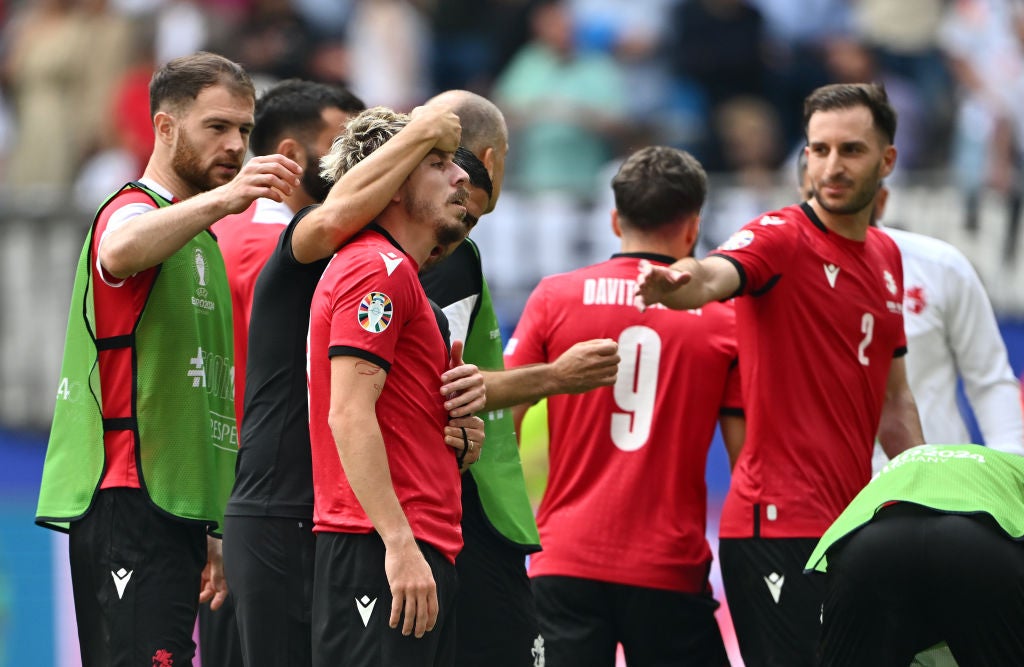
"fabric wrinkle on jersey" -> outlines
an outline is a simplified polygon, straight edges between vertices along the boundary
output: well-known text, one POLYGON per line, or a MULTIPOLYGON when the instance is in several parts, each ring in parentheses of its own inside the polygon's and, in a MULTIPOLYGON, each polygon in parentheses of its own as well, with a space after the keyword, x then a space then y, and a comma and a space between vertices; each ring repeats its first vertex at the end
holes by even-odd
POLYGON ((309 345, 310 421, 315 501, 314 512, 315 532, 371 533, 373 527, 346 480, 327 418, 330 402, 331 356, 355 356, 380 366, 388 375, 375 407, 387 454, 393 486, 416 538, 434 546, 452 562, 462 545, 460 488, 461 483, 454 451, 445 444, 443 435, 448 419, 439 390, 441 375, 449 367, 446 349, 435 316, 417 277, 418 266, 382 228, 372 225, 343 247, 328 264, 314 295, 311 311, 309 345))
POLYGON ((579 340, 610 337, 618 341, 621 360, 616 387, 601 387, 583 394, 548 397, 550 478, 537 515, 543 549, 530 557, 530 576, 560 575, 699 595, 705 594, 712 555, 706 539, 706 457, 721 412, 742 412, 733 303, 712 303, 691 311, 675 311, 659 306, 639 312, 632 303, 638 264, 641 257, 667 266, 673 258, 633 252, 576 271, 544 278, 530 297, 505 354, 510 367, 551 362, 579 340))
POLYGON ((828 230, 808 203, 771 212, 749 223, 711 254, 729 259, 739 270, 741 282, 736 305, 741 373, 747 422, 746 441, 735 468, 721 518, 720 537, 819 537, 870 477, 870 461, 892 359, 906 352, 902 307, 902 263, 897 245, 879 229, 868 228, 865 242, 851 240, 828 230))

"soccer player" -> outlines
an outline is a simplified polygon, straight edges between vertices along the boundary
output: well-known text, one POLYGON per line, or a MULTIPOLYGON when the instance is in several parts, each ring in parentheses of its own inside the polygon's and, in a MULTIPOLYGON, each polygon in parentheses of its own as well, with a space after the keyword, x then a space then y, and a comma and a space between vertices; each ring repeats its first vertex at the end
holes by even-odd
POLYGON ((74 288, 61 381, 40 492, 36 522, 69 532, 71 571, 83 665, 190 664, 196 649, 191 637, 200 599, 218 608, 226 592, 220 565, 220 540, 207 536, 220 529, 235 462, 230 293, 220 252, 208 227, 221 217, 244 210, 259 196, 282 202, 300 183, 301 166, 280 154, 255 158, 242 166, 253 124, 255 93, 251 79, 239 65, 218 55, 203 52, 170 61, 154 74, 149 87, 155 138, 153 152, 140 181, 127 184, 100 207, 82 250, 74 288))
MULTIPOLYGON (((322 205, 305 207, 290 220, 256 280, 251 311, 251 330, 258 333, 249 340, 246 408, 237 478, 225 519, 225 560, 237 607, 239 627, 247 667, 287 665, 297 667, 311 664, 311 613, 314 559, 312 462, 310 453, 306 374, 306 345, 311 300, 317 282, 334 252, 385 208, 411 172, 433 150, 455 150, 461 133, 457 115, 439 105, 415 109, 408 124, 364 160, 353 160, 321 175, 334 183, 322 205)), ((447 406, 453 419, 444 439, 451 447, 465 447, 461 427, 467 428, 467 440, 476 444, 483 440, 482 421, 466 415, 484 405, 476 391, 454 385, 464 378, 453 369, 437 382, 441 397, 462 390, 447 406)), ((468 463, 479 451, 466 455, 468 463)))
MULTIPOLYGON (((882 225, 889 194, 888 188, 882 183, 874 204, 873 224, 890 236, 900 249, 904 274, 904 321, 908 344, 906 359, 907 377, 918 408, 925 440, 931 443, 967 442, 970 438, 957 404, 957 380, 961 379, 986 445, 998 450, 1024 455, 1024 415, 1016 408, 1021 400, 1020 385, 1009 363, 1008 356, 988 295, 976 272, 962 252, 946 242, 923 235, 882 225)), ((813 196, 806 174, 806 155, 797 160, 802 194, 807 201, 813 196)), ((879 472, 889 459, 876 444, 872 472, 879 472)))
POLYGON ((530 573, 549 665, 612 665, 620 642, 629 665, 729 665, 708 580, 712 556, 706 537, 706 459, 718 420, 732 459, 743 445, 743 424, 733 303, 712 303, 683 313, 661 307, 639 312, 633 305, 634 284, 641 259, 664 267, 691 255, 698 234, 700 210, 706 195, 706 174, 694 157, 678 149, 652 145, 629 155, 612 180, 615 199, 611 228, 622 239, 621 252, 599 264, 543 279, 530 297, 505 353, 509 368, 550 361, 581 339, 607 337, 617 341, 621 358, 616 384, 578 395, 550 396, 548 402, 550 473, 537 518, 544 549, 530 558, 530 573))
POLYGON ((823 591, 819 581, 803 576, 803 565, 819 537, 870 478, 872 448, 876 435, 890 457, 923 442, 917 411, 906 379, 901 258, 895 242, 870 224, 876 192, 895 164, 896 115, 880 85, 839 83, 814 90, 805 100, 804 119, 812 200, 769 213, 749 223, 712 254, 699 261, 688 257, 668 268, 642 263, 638 281, 640 303, 688 309, 735 295, 747 434, 721 515, 719 551, 723 580, 743 659, 751 667, 782 664, 793 667, 814 664, 823 591))
MULTIPOLYGON (((614 341, 604 339, 579 342, 552 363, 504 371, 500 328, 482 268, 480 248, 468 237, 444 261, 421 272, 421 281, 430 299, 442 307, 449 321, 453 340, 465 341, 465 360, 482 369, 487 387, 485 416, 487 444, 480 458, 462 477, 463 535, 465 545, 456 562, 460 584, 458 596, 457 655, 458 664, 516 667, 534 663, 535 655, 543 651, 543 638, 539 636, 533 597, 525 566, 525 556, 540 549, 535 519, 526 490, 510 407, 557 393, 576 393, 614 383, 618 357, 614 341)), ((455 158, 470 176, 467 222, 471 228, 481 216, 496 206, 502 187, 509 136, 503 114, 492 102, 470 91, 450 90, 433 97, 426 105, 446 105, 458 114, 462 128, 462 145, 455 158)))
MULTIPOLYGON (((319 172, 319 161, 350 116, 366 108, 348 89, 293 78, 273 85, 257 99, 250 147, 255 155, 282 154, 303 166, 302 183, 281 202, 262 197, 241 213, 224 218, 211 226, 223 255, 231 294, 236 365, 234 378, 236 423, 239 433, 243 430, 242 422, 250 316, 256 278, 291 218, 302 208, 322 201, 332 185, 319 172)), ((225 538, 225 562, 230 591, 223 606, 213 613, 206 604, 199 609, 200 654, 205 663, 223 667, 260 664, 261 659, 275 661, 275 651, 262 643, 271 643, 280 650, 289 650, 288 630, 293 626, 276 616, 284 607, 278 599, 274 605, 246 605, 242 618, 237 618, 235 599, 240 595, 250 600, 252 586, 262 587, 269 581, 267 572, 252 566, 252 559, 235 563, 238 553, 270 553, 264 532, 256 545, 246 542, 251 533, 242 532, 225 538), (253 628, 250 614, 274 616, 275 636, 268 636, 259 626, 253 628), (247 643, 241 646, 239 623, 247 643)), ((231 523, 227 516, 264 516, 281 512, 273 497, 274 484, 281 481, 280 471, 288 465, 275 457, 293 455, 308 462, 308 449, 296 447, 273 453, 256 446, 251 452, 243 448, 238 455, 235 484, 227 506, 225 523, 231 523)))
POLYGON ((926 445, 908 450, 892 460, 855 498, 824 535, 808 561, 807 568, 827 573, 822 622, 821 665, 829 667, 906 667, 920 650, 944 640, 960 665, 1002 665, 1016 663, 1024 653, 1024 637, 1017 622, 1024 614, 1024 457, 972 445, 926 445))
POLYGON ((330 190, 331 182, 320 174, 319 161, 350 118, 366 108, 362 101, 345 88, 291 78, 275 84, 264 92, 257 101, 250 144, 254 155, 282 154, 303 165, 302 184, 282 203, 261 197, 241 214, 229 216, 215 223, 212 228, 222 252, 232 293, 235 351, 238 358, 235 379, 237 426, 241 432, 245 381, 245 365, 253 292, 257 276, 275 247, 282 232, 296 212, 309 205, 322 202, 330 190))
MULTIPOLYGON (((433 149, 416 167, 374 221, 338 251, 322 275, 312 300, 308 344, 309 414, 314 483, 316 547, 312 615, 314 665, 454 665, 455 558, 462 545, 459 463, 442 438, 448 417, 444 397, 437 394, 437 379, 448 367, 460 363, 460 343, 449 352, 428 299, 417 278, 418 269, 435 250, 461 241, 465 236, 466 173, 452 162, 452 153, 433 149)), ((367 156, 408 123, 408 117, 379 107, 364 112, 351 121, 322 164, 329 171, 367 156)))

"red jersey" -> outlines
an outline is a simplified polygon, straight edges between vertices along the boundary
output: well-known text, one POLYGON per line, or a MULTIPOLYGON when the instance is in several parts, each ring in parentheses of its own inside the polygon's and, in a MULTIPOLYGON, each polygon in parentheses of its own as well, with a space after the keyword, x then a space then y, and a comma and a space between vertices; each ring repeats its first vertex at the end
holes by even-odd
MULTIPOLYGON (((119 279, 108 274, 100 265, 98 251, 106 230, 130 223, 131 218, 156 209, 158 205, 144 192, 136 188, 127 188, 115 196, 99 214, 92 240, 92 274, 91 283, 94 293, 96 338, 106 338, 131 334, 146 303, 157 272, 157 267, 152 267, 127 278, 119 279)), ((134 384, 132 348, 126 347, 98 351, 98 361, 104 420, 132 417, 132 388, 134 384)), ((137 470, 134 436, 132 430, 109 430, 104 433, 106 467, 100 488, 125 487, 140 488, 137 470)), ((169 191, 152 181, 146 180, 144 184, 170 201, 174 198, 169 191)))
POLYGON ((624 254, 595 265, 542 280, 529 299, 504 355, 508 367, 553 361, 575 343, 592 338, 617 339, 621 358, 616 384, 578 395, 549 396, 550 468, 547 487, 537 517, 543 550, 530 557, 530 576, 561 575, 697 594, 707 592, 711 554, 706 538, 706 458, 720 412, 730 409, 741 411, 733 304, 711 303, 700 309, 680 312, 657 306, 640 313, 632 303, 640 257, 665 265, 674 260, 660 255, 624 254))
POLYGON ((317 286, 311 306, 308 361, 310 416, 314 495, 314 530, 318 532, 367 533, 374 529, 346 479, 328 420, 331 395, 331 358, 335 356, 357 356, 376 363, 387 371, 387 379, 374 408, 386 448, 393 486, 415 536, 435 547, 452 562, 461 548, 461 483, 454 451, 444 443, 443 431, 448 418, 439 392, 441 375, 448 367, 448 352, 436 319, 417 277, 418 265, 377 226, 360 233, 334 256, 317 286))
POLYGON ((896 245, 885 233, 870 227, 865 242, 853 241, 829 231, 807 204, 769 213, 745 226, 713 253, 731 260, 740 271, 741 285, 736 305, 744 401, 747 423, 745 444, 733 474, 720 523, 720 537, 812 538, 820 536, 870 478, 872 452, 892 359, 906 352, 902 310, 903 297, 901 256, 896 245))
POLYGON ((254 201, 249 208, 241 213, 228 216, 215 223, 211 229, 217 238, 224 260, 232 298, 235 365, 235 408, 237 429, 241 434, 250 317, 255 283, 259 273, 276 247, 279 237, 294 215, 288 206, 270 199, 261 198, 254 201))

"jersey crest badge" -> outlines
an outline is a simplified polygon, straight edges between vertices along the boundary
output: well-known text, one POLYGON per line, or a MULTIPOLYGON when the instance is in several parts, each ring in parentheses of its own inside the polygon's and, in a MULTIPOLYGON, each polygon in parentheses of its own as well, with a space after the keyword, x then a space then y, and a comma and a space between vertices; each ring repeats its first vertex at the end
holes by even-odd
POLYGON ((916 315, 921 314, 927 305, 927 301, 925 295, 923 286, 916 285, 905 289, 904 300, 906 309, 916 315))
POLYGON ((385 294, 381 292, 371 292, 364 297, 358 306, 358 320, 361 327, 371 333, 380 333, 387 329, 391 321, 393 313, 393 307, 391 299, 385 294))
POLYGON ((742 249, 750 245, 754 239, 754 233, 748 229, 743 229, 736 232, 720 246, 721 250, 729 251, 742 249))

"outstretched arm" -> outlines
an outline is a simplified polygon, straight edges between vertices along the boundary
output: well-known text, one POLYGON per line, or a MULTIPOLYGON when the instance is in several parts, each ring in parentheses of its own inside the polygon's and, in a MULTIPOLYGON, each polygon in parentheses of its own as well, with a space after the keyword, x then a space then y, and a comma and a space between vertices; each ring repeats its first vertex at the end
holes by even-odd
POLYGON ((299 186, 302 169, 297 163, 281 155, 253 157, 230 182, 171 206, 162 207, 133 217, 130 221, 105 233, 98 249, 99 260, 105 271, 116 278, 125 278, 162 263, 185 245, 188 241, 226 215, 242 212, 257 198, 265 197, 280 202, 299 186))
POLYGON ((667 267, 652 264, 646 260, 640 260, 636 294, 637 305, 641 310, 651 305, 660 303, 671 309, 682 310, 698 308, 711 301, 719 301, 733 296, 740 286, 740 273, 733 263, 719 256, 711 256, 701 260, 685 258, 667 267))
POLYGON ((332 187, 322 206, 312 211, 295 226, 292 239, 292 252, 297 261, 306 264, 329 257, 346 241, 380 214, 413 170, 431 150, 437 149, 453 153, 459 145, 461 129, 458 117, 446 107, 439 105, 429 105, 414 108, 410 122, 393 137, 343 175, 332 187))
POLYGON ((519 367, 502 371, 483 371, 487 394, 486 409, 493 410, 524 404, 532 404, 549 395, 582 393, 598 387, 614 385, 616 379, 619 360, 617 343, 610 339, 594 339, 577 343, 568 349, 553 362, 519 367))

